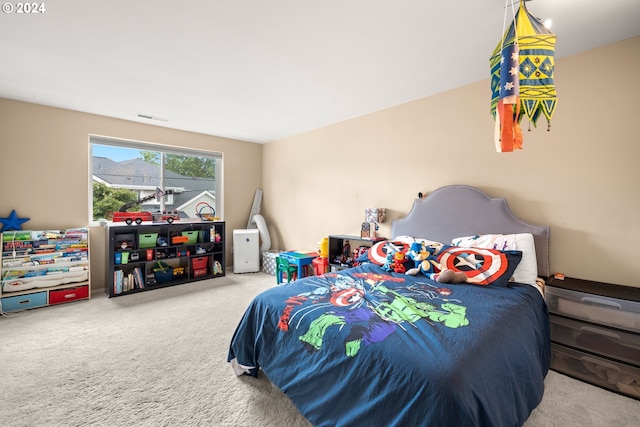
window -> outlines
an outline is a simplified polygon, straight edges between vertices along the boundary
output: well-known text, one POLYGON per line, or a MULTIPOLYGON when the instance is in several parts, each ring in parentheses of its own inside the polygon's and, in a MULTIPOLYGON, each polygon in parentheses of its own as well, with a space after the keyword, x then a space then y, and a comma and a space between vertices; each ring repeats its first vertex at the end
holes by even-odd
POLYGON ((178 215, 182 218, 222 217, 221 175, 222 167, 222 155, 218 153, 185 149, 98 136, 90 136, 90 209, 92 221, 97 221, 101 219, 113 220, 115 214, 119 220, 122 215, 115 212, 143 212, 145 221, 150 213, 178 215))

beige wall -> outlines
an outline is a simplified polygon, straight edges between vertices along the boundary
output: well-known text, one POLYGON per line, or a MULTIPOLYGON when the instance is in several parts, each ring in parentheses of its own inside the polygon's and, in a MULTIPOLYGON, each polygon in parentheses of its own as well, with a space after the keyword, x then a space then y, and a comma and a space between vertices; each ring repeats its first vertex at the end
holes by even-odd
MULTIPOLYGON (((640 37, 557 61, 556 74, 559 103, 550 133, 543 119, 538 129, 525 133, 524 151, 500 155, 493 150, 493 122, 489 114, 489 82, 485 81, 265 145, 254 144, 20 102, 0 98, 0 216, 7 216, 13 208, 20 216, 32 218, 24 228, 67 228, 88 223, 88 134, 95 134, 221 152, 224 156, 225 216, 227 223, 228 265, 231 261, 230 243, 233 228, 245 228, 256 188, 264 188, 263 211, 275 248, 315 248, 319 239, 330 234, 358 234, 365 207, 387 207, 390 220, 407 214, 418 191, 427 192, 443 185, 462 183, 477 186, 493 197, 506 197, 515 214, 530 222, 552 226, 551 269, 576 277, 640 286, 640 264, 633 258, 640 235, 639 215, 640 209, 640 145, 636 130, 639 115, 640 83, 635 76, 640 74, 640 37)), ((104 266, 92 258, 93 289, 103 288, 104 266)), ((381 227, 381 234, 390 237, 390 221, 381 227)), ((92 252, 101 261, 104 253, 97 247, 92 252)))
MULTIPOLYGON (((506 197, 514 213, 528 222, 551 225, 551 269, 569 276, 640 287, 640 263, 634 258, 640 238, 640 138, 638 132, 640 85, 640 36, 628 40, 557 61, 556 76, 559 103, 549 133, 543 118, 532 132, 524 132, 524 150, 514 153, 496 153, 493 147, 493 121, 489 113, 489 80, 398 106, 266 145, 263 154, 264 215, 270 228, 274 248, 315 248, 319 239, 330 234, 358 234, 365 207, 387 207, 390 220, 407 214, 418 192, 427 192, 447 184, 466 184, 478 187, 493 197, 506 197)), ((388 223, 380 229, 384 237, 391 237, 388 223)))
MULTIPOLYGON (((14 208, 20 217, 28 217, 32 219, 23 225, 23 229, 54 229, 83 226, 87 225, 89 216, 89 161, 88 140, 89 134, 95 134, 175 146, 222 152, 224 161, 224 219, 227 223, 227 263, 231 264, 230 248, 233 228, 245 228, 256 189, 260 188, 262 176, 262 145, 170 129, 138 123, 4 99, 0 99, 0 216, 6 217, 14 208)), ((94 291, 104 287, 104 251, 99 248, 100 236, 92 229, 92 285, 94 291)))

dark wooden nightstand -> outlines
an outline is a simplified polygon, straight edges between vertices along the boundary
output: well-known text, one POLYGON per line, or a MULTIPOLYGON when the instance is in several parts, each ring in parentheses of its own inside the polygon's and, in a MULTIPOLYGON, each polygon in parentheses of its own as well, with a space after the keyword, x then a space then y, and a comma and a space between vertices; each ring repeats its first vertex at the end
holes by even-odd
POLYGON ((570 376, 636 399, 640 399, 640 288, 617 285, 572 278, 566 278, 562 280, 552 279, 546 282, 546 299, 550 313, 551 331, 552 369, 570 376))

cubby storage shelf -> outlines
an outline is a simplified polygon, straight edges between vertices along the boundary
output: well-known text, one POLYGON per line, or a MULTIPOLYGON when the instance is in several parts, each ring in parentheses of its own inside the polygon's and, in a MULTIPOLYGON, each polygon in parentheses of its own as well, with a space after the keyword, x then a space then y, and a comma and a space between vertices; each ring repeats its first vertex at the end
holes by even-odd
POLYGON ((109 224, 107 233, 108 247, 106 264, 105 292, 111 298, 171 286, 179 285, 205 279, 225 276, 225 223, 221 221, 180 221, 170 223, 143 223, 139 225, 129 225, 122 223, 109 224))
POLYGON ((329 271, 336 271, 353 266, 353 262, 348 259, 353 256, 351 250, 363 247, 369 248, 376 243, 386 240, 380 237, 376 238, 362 238, 358 236, 348 235, 330 235, 328 239, 328 255, 329 271), (350 253, 348 257, 345 253, 345 250, 350 253), (347 243, 349 245, 347 250, 345 247, 347 243), (342 255, 344 259, 340 259, 342 255))

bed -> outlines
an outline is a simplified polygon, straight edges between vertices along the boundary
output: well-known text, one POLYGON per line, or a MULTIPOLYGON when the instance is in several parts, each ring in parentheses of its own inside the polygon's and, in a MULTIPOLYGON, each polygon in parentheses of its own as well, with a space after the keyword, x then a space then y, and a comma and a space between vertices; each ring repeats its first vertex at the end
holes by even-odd
POLYGON ((521 426, 542 399, 545 378, 550 364, 549 318, 538 277, 549 277, 549 227, 530 224, 515 218, 504 199, 493 199, 474 187, 454 185, 440 188, 415 201, 410 214, 392 223, 392 238, 369 249, 362 257, 372 260, 355 267, 306 278, 266 290, 255 298, 246 310, 231 340, 228 359, 236 374, 257 376, 260 370, 290 398, 299 411, 315 426, 521 426), (376 252, 407 250, 416 241, 426 244, 439 243, 441 265, 467 272, 471 280, 479 270, 489 282, 440 283, 422 274, 412 276, 391 271, 372 259, 376 252), (472 244, 476 241, 491 238, 513 239, 515 235, 528 237, 530 247, 491 247, 472 244), (526 276, 514 274, 527 254, 526 276))

